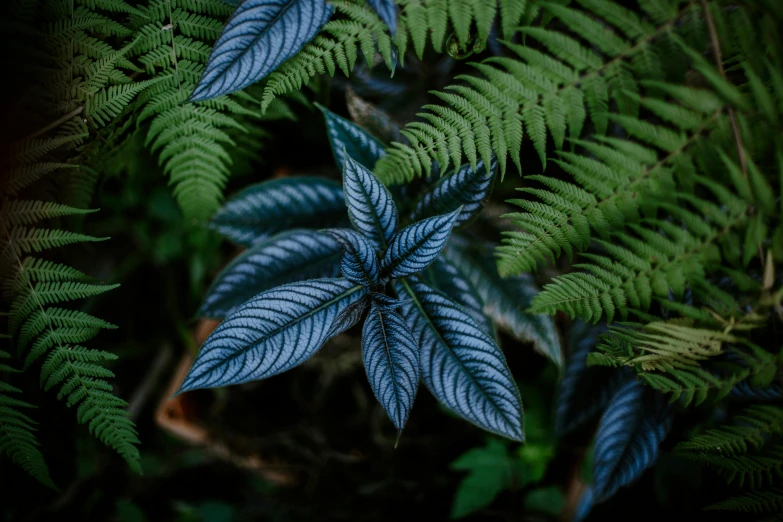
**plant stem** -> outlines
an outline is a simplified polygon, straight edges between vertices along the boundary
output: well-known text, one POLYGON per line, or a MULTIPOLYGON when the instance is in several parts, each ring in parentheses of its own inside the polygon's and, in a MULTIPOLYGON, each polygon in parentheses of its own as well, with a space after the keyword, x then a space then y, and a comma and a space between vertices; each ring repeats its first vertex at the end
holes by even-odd
MULTIPOLYGON (((726 80, 725 71, 722 62, 722 58, 719 40, 714 20, 709 9, 707 0, 701 0, 701 2, 710 37, 711 44, 717 67, 721 76, 726 80)), ((733 108, 729 107, 728 113, 739 160, 741 165, 743 176, 747 176, 747 162, 741 135, 738 125, 735 113, 733 108)))

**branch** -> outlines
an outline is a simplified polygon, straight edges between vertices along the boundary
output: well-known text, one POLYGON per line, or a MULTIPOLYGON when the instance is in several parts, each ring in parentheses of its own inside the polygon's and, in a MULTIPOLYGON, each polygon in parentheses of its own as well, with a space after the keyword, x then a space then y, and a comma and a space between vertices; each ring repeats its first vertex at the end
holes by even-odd
POLYGON ((56 128, 67 121, 76 116, 80 115, 84 110, 84 105, 81 105, 72 111, 53 122, 41 129, 26 137, 25 140, 29 140, 35 138, 48 132, 56 128))
MULTIPOLYGON (((709 9, 707 0, 701 0, 701 2, 709 32, 711 44, 717 67, 722 78, 726 80, 725 71, 723 67, 719 40, 714 20, 709 9)), ((747 164, 741 135, 734 110, 730 106, 728 113, 738 155, 743 175, 747 176, 747 164)))

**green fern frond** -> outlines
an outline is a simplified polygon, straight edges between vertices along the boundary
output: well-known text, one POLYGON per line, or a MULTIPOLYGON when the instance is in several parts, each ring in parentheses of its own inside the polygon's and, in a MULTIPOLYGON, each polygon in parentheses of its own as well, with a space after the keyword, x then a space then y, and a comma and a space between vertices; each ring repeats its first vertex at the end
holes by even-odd
POLYGON ((724 475, 729 483, 736 481, 740 487, 747 483, 753 488, 757 488, 765 484, 770 484, 783 473, 783 444, 767 445, 754 454, 740 454, 728 456, 708 453, 685 454, 690 458, 708 465, 724 475))
POLYGON ((98 210, 80 209, 53 202, 14 200, 5 200, 3 203, 3 208, 2 212, 3 216, 11 226, 24 225, 29 225, 42 220, 57 217, 73 215, 85 215, 98 210))
POLYGON ((146 144, 157 157, 174 190, 174 194, 188 221, 204 221, 219 207, 224 186, 231 172, 231 154, 237 145, 227 131, 246 131, 245 119, 261 119, 257 101, 251 101, 240 93, 194 104, 187 101, 200 78, 211 50, 211 45, 221 32, 224 20, 233 10, 221 0, 190 0, 174 2, 170 8, 166 1, 155 0, 140 8, 141 16, 131 16, 131 25, 140 37, 132 52, 157 83, 146 85, 135 101, 137 127, 149 122, 146 144))
POLYGON ((536 4, 569 27, 578 39, 565 32, 541 27, 519 27, 528 42, 525 46, 504 42, 517 57, 490 57, 475 66, 479 75, 461 77, 470 87, 456 86, 448 88, 457 94, 439 94, 450 112, 448 120, 439 112, 420 114, 428 123, 409 124, 404 133, 409 143, 394 143, 386 156, 379 161, 375 170, 377 176, 385 182, 403 182, 429 172, 432 159, 437 159, 444 169, 447 161, 465 156, 474 166, 477 160, 473 136, 487 136, 477 150, 479 157, 488 158, 494 153, 499 159, 502 173, 506 157, 510 157, 518 170, 522 170, 518 155, 520 138, 524 133, 530 137, 544 164, 547 135, 551 135, 557 147, 562 146, 566 128, 573 139, 580 136, 586 105, 597 136, 603 134, 608 126, 609 103, 614 103, 627 114, 635 114, 638 104, 639 81, 643 79, 658 80, 662 75, 654 61, 658 40, 670 38, 670 28, 690 7, 685 8, 657 26, 638 20, 627 39, 611 28, 611 22, 630 17, 627 11, 609 9, 605 2, 579 1, 587 12, 553 3, 541 2, 536 4), (594 18, 603 14, 609 18, 607 25, 594 18), (467 134, 453 132, 449 128, 470 129, 467 134), (579 39, 586 41, 593 47, 583 45, 579 39), (599 56, 593 49, 600 50, 604 56, 599 56), (637 60, 643 53, 648 59, 637 60))
POLYGON ((29 287, 15 296, 10 309, 9 324, 9 331, 14 335, 19 328, 37 308, 54 303, 82 299, 109 291, 120 286, 116 284, 105 285, 84 283, 76 281, 52 281, 50 282, 40 282, 29 287))
POLYGON ((751 491, 727 499, 704 508, 710 510, 719 510, 750 513, 768 513, 783 512, 783 488, 771 488, 767 490, 751 491))
MULTIPOLYGON (((680 297, 688 284, 693 288, 706 288, 705 268, 715 257, 716 251, 726 237, 734 237, 752 223, 746 202, 706 178, 698 177, 699 184, 712 190, 723 205, 723 209, 705 199, 680 194, 680 205, 673 201, 659 203, 662 208, 680 222, 680 227, 662 219, 642 219, 610 233, 612 241, 594 240, 606 253, 585 256, 592 262, 574 265, 584 270, 557 277, 538 294, 531 303, 531 312, 552 314, 559 310, 572 316, 595 322, 605 315, 610 322, 617 311, 622 318, 626 317, 629 309, 648 310, 655 297, 667 300, 670 290, 680 297)), ((615 223, 622 223, 623 219, 614 219, 615 223)))
POLYGON ((58 149, 85 136, 83 135, 67 135, 48 138, 39 138, 19 141, 11 145, 9 149, 10 155, 18 164, 23 165, 35 162, 58 149))
POLYGON ((38 252, 71 244, 85 242, 97 242, 105 240, 109 238, 98 238, 79 233, 54 229, 44 229, 20 227, 15 227, 10 234, 10 242, 0 241, 0 245, 4 250, 12 250, 19 255, 28 253, 33 251, 38 252))
POLYGON ((125 411, 127 403, 114 395, 111 385, 105 380, 114 376, 112 372, 99 365, 99 363, 117 358, 111 353, 88 349, 79 346, 62 345, 57 342, 41 368, 41 384, 46 391, 59 384, 58 400, 65 399, 68 407, 77 406, 77 421, 88 426, 91 434, 116 451, 134 471, 141 473, 141 468, 139 463, 140 455, 136 446, 139 442, 134 424, 125 411))
POLYGON ((29 163, 10 169, 6 174, 2 190, 10 195, 16 195, 22 190, 35 182, 45 176, 61 169, 73 169, 78 168, 78 165, 56 162, 41 162, 39 163, 29 163))
POLYGON ((75 269, 66 265, 56 263, 38 258, 26 257, 16 271, 14 278, 8 278, 3 281, 3 288, 4 296, 9 297, 15 295, 23 291, 33 282, 66 281, 79 281, 83 282, 90 281, 90 277, 75 269))
MULTIPOLYGON (((45 485, 53 489, 57 489, 50 477, 48 468, 38 447, 40 445, 35 436, 35 423, 31 418, 19 411, 22 408, 33 408, 34 406, 11 396, 8 394, 20 394, 21 390, 3 381, 0 381, 0 453, 4 454, 31 476, 45 485)), ((17 371, 4 364, 0 364, 0 372, 12 372, 17 371)), ((9 358, 8 352, 0 351, 0 359, 9 358)))
POLYGON ((98 91, 93 95, 87 97, 85 105, 85 115, 98 126, 103 126, 118 116, 129 105, 136 95, 156 82, 159 79, 152 79, 150 80, 120 85, 113 85, 98 91))
POLYGON ((774 406, 762 405, 753 405, 734 418, 734 425, 709 430, 703 434, 695 436, 677 446, 677 451, 686 451, 707 452, 724 455, 733 455, 747 452, 751 449, 759 449, 764 445, 770 434, 783 435, 783 409, 774 406))
POLYGON ((676 368, 698 367, 701 361, 722 354, 723 344, 736 342, 736 338, 719 331, 694 327, 691 321, 672 320, 665 322, 653 322, 642 325, 633 323, 629 323, 611 327, 608 335, 602 338, 602 350, 618 353, 630 353, 623 362, 629 366, 636 366, 643 371, 664 371, 676 368))
POLYGON ((116 329, 116 326, 84 312, 53 307, 37 309, 24 323, 17 337, 18 352, 23 352, 26 347, 35 339, 49 328, 76 330, 78 329, 90 332, 101 329, 116 329))
POLYGON ((355 0, 341 0, 335 3, 336 11, 345 17, 335 17, 325 25, 320 33, 296 55, 284 63, 269 76, 262 97, 261 109, 266 110, 275 98, 286 93, 299 90, 318 74, 327 74, 333 77, 338 68, 348 77, 354 68, 360 49, 368 64, 373 64, 376 48, 390 69, 392 68, 392 47, 388 29, 373 10, 363 2, 355 0))
POLYGON ((123 0, 76 0, 77 4, 84 6, 92 10, 101 9, 112 12, 116 12, 130 14, 135 13, 138 11, 123 0))

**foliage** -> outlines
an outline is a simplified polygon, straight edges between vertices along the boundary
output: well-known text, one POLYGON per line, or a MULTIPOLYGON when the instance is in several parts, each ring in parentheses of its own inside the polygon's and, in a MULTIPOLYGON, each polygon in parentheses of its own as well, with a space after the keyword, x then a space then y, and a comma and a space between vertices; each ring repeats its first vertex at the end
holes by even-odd
MULTIPOLYGON (((23 413, 37 399, 25 380, 40 365, 40 384, 78 408, 77 419, 137 468, 136 431, 110 384, 107 364, 116 355, 83 346, 111 323, 62 303, 98 295, 117 286, 93 280, 70 259, 82 248, 108 249, 100 231, 117 209, 91 216, 95 188, 140 178, 143 169, 166 175, 186 221, 169 220, 157 261, 188 255, 190 293, 199 294, 207 272, 220 255, 208 231, 188 227, 205 223, 245 250, 216 276, 198 315, 224 320, 204 345, 182 389, 221 386, 264 378, 298 366, 336 335, 350 340, 363 319, 361 359, 371 390, 399 433, 405 427, 421 379, 445 409, 495 434, 527 443, 520 448, 492 438, 454 462, 455 469, 468 471, 457 491, 453 517, 484 509, 505 490, 522 491, 526 508, 550 516, 600 517, 603 506, 645 476, 659 484, 673 457, 658 458, 668 446, 690 463, 727 476, 729 495, 710 487, 699 493, 716 510, 774 515, 781 507, 781 347, 783 230, 780 189, 783 182, 783 51, 778 32, 783 10, 775 0, 535 0, 342 0, 330 3, 312 0, 73 0, 13 0, 15 48, 29 68, 9 71, 14 79, 30 76, 12 146, 4 156, 0 261, 10 349, 18 361, 0 368, 11 380, 0 383, 0 449, 40 482, 53 487, 33 420, 23 413), (308 97, 318 100, 343 186, 320 176, 279 176, 246 188, 221 207, 222 193, 235 174, 257 172, 261 140, 278 140, 271 156, 299 163, 281 147, 292 143, 320 166, 304 123, 293 132, 273 122, 313 108, 308 97), (529 375, 561 368, 552 432, 527 394, 524 431, 519 391, 500 347, 514 338, 539 352, 519 367, 529 375), (572 476, 564 506, 560 465, 547 472, 551 458, 578 466, 585 450, 591 477, 578 507, 573 502, 579 483, 572 476), (364 121, 371 133, 325 108, 343 90, 351 119, 364 121), (593 419, 599 419, 594 443, 587 449, 593 419)), ((172 323, 187 346, 192 344, 175 302, 172 323)), ((132 502, 120 503, 117 510, 135 516, 132 502)), ((119 282, 102 267, 86 271, 119 282)))
POLYGON ((294 55, 313 38, 330 17, 333 9, 331 5, 317 0, 292 0, 280 2, 266 0, 242 1, 225 25, 220 36, 214 45, 202 76, 190 97, 190 101, 203 101, 238 91, 259 81, 287 59, 294 55))
POLYGON ((459 456, 451 465, 451 469, 468 472, 457 488, 452 506, 452 518, 461 518, 482 510, 491 504, 495 498, 505 490, 510 490, 513 495, 524 494, 525 509, 540 513, 557 514, 563 506, 562 493, 555 487, 539 486, 555 453, 552 428, 548 407, 541 398, 541 392, 529 386, 522 386, 522 392, 526 403, 525 420, 526 439, 524 445, 517 448, 509 447, 505 441, 493 438, 487 440, 485 445, 474 448, 459 456), (524 487, 526 492, 520 492, 524 487))
MULTIPOLYGON (((521 441, 520 401, 503 356, 483 318, 482 298, 470 293, 458 270, 434 282, 443 294, 415 276, 420 272, 428 279, 427 267, 437 262, 454 226, 468 223, 460 215, 469 201, 468 213, 476 215, 493 183, 479 181, 484 175, 465 166, 442 179, 455 181, 437 183, 416 201, 409 202, 412 219, 430 215, 398 231, 401 215, 392 195, 368 170, 345 153, 349 148, 374 165, 379 149, 362 129, 323 110, 335 158, 343 161, 343 180, 348 216, 356 231, 341 228, 324 230, 326 234, 306 231, 278 232, 284 225, 323 225, 332 211, 331 203, 309 199, 299 207, 287 206, 287 223, 280 223, 278 206, 269 206, 269 201, 283 202, 277 191, 293 185, 293 178, 266 182, 242 192, 217 214, 213 222, 230 238, 240 237, 234 232, 244 225, 241 242, 254 246, 223 271, 209 291, 201 313, 226 318, 205 343, 181 390, 247 382, 274 375, 303 362, 330 337, 350 329, 367 313, 362 342, 366 370, 372 389, 399 431, 404 425, 417 390, 421 357, 421 378, 436 397, 452 411, 488 430, 521 441), (293 281, 307 274, 333 276, 338 264, 324 251, 336 252, 327 240, 330 235, 342 248, 338 267, 344 279, 321 279, 275 286, 275 282, 293 281), (447 213, 432 216, 427 204, 447 213), (252 323, 252 330, 247 328, 250 317, 269 317, 252 323), (401 301, 385 293, 392 287, 401 301), (297 344, 288 345, 291 338, 301 339, 297 344)), ((521 325, 536 319, 505 314, 521 325)), ((520 327, 516 334, 525 339, 538 339, 520 327)), ((301 191, 286 197, 309 198, 301 191)), ((305 180, 317 187, 317 180, 305 180)))
MULTIPOLYGON (((390 193, 366 169, 346 155, 342 174, 349 217, 355 229, 329 229, 325 231, 345 248, 339 260, 343 278, 313 280, 280 286, 256 295, 229 314, 205 342, 180 391, 240 383, 272 376, 298 365, 311 356, 329 338, 355 325, 369 308, 362 338, 364 362, 371 388, 398 430, 402 431, 416 395, 420 372, 425 383, 438 399, 460 415, 486 429, 522 441, 521 402, 499 347, 459 304, 421 282, 406 279, 421 272, 434 262, 448 239, 461 207, 452 212, 420 220, 398 231, 398 211, 390 193), (409 294, 415 304, 402 302, 384 292, 393 280, 396 293, 405 300, 409 294)), ((302 256, 302 242, 292 255, 302 256)))

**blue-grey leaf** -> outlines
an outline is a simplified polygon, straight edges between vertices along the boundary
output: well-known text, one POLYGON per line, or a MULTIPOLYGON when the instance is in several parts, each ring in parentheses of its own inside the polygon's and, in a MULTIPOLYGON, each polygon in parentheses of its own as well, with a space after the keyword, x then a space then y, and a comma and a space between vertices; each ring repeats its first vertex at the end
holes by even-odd
POLYGON ((479 215, 490 195, 497 171, 497 162, 493 157, 489 172, 484 167, 483 161, 479 161, 475 170, 468 164, 461 165, 454 173, 444 175, 422 195, 412 214, 412 219, 416 220, 450 212, 461 206, 462 210, 454 226, 459 227, 471 222, 479 215))
POLYGON ((248 247, 278 232, 293 228, 323 228, 340 225, 346 222, 346 209, 342 189, 338 183, 319 177, 291 177, 267 181, 250 186, 229 200, 215 215, 209 226, 235 243, 248 247))
POLYGON ((348 213, 354 228, 365 236, 377 250, 384 250, 396 233, 398 221, 397 210, 389 190, 365 167, 346 155, 343 171, 343 185, 348 213))
POLYGON ((607 329, 604 325, 590 325, 578 320, 571 325, 568 344, 568 356, 564 373, 558 385, 555 418, 555 429, 557 436, 561 437, 583 425, 587 421, 602 411, 612 398, 617 389, 623 383, 626 373, 613 368, 586 365, 587 355, 595 348, 597 336, 607 329))
POLYGON ((491 254, 495 245, 491 244, 470 245, 470 240, 462 236, 455 235, 444 250, 443 256, 450 261, 460 270, 464 278, 474 283, 477 291, 484 302, 484 312, 497 327, 523 342, 532 342, 534 349, 554 362, 558 367, 562 366, 563 358, 553 317, 545 314, 531 314, 526 312, 533 298, 538 291, 534 278, 528 274, 505 278, 500 277, 491 254))
POLYGON ((285 285, 260 293, 240 307, 223 321, 206 340, 183 383, 180 392, 196 389, 218 387, 261 379, 276 375, 302 363, 320 348, 328 338, 328 334, 338 314, 345 308, 367 293, 367 288, 341 279, 318 279, 285 285))
POLYGON ((260 292, 288 283, 302 280, 329 277, 339 276, 339 259, 343 251, 342 246, 331 238, 315 231, 303 230, 294 230, 280 233, 261 241, 243 253, 222 270, 214 280, 197 315, 204 317, 222 319, 242 304, 260 292))
POLYGON ((464 307, 481 328, 491 336, 495 337, 494 327, 484 312, 484 303, 473 282, 465 278, 455 265, 443 256, 439 256, 427 271, 431 285, 451 298, 464 307))
POLYGON ((392 297, 380 292, 371 292, 370 297, 372 298, 375 305, 385 309, 393 310, 397 310, 402 306, 403 302, 396 297, 392 297))
POLYGON ((207 100, 238 91, 260 80, 273 71, 284 61, 293 56, 314 37, 332 15, 333 7, 323 0, 244 0, 228 20, 210 55, 203 74, 190 98, 194 102, 207 100))
POLYGON ((450 213, 419 221, 403 229, 392 239, 381 263, 381 272, 383 277, 390 277, 394 279, 410 276, 422 271, 435 261, 448 240, 454 223, 460 212, 460 208, 450 213))
POLYGON ((350 281, 370 287, 377 286, 380 281, 380 269, 377 255, 372 245, 359 233, 349 229, 329 229, 324 231, 340 243, 345 248, 340 260, 341 274, 350 281))
POLYGON ((367 376, 374 394, 397 429, 402 430, 407 420, 415 398, 420 376, 419 348, 401 314, 385 306, 380 306, 373 302, 364 324, 362 336, 362 353, 367 376))
POLYGON ((593 506, 594 500, 594 492, 592 486, 587 486, 583 491, 582 495, 577 505, 572 522, 582 522, 590 512, 593 506))
POLYGON ((357 162, 368 169, 372 169, 377 161, 384 153, 384 146, 366 131, 357 125, 333 113, 324 107, 317 104, 318 108, 323 112, 330 144, 337 165, 342 170, 345 164, 345 155, 349 156, 357 162))
POLYGON ((397 22, 397 9, 393 0, 367 0, 367 2, 376 12, 380 18, 388 27, 390 32, 393 36, 396 34, 397 22))
POLYGON ((436 398, 445 406, 467 420, 488 431, 519 441, 524 440, 520 395, 502 352, 494 341, 457 302, 415 279, 395 281, 395 289, 401 299, 411 298, 402 305, 402 314, 420 348, 423 381, 436 398))
POLYGON ((747 380, 739 383, 731 389, 730 395, 732 398, 759 401, 783 401, 783 386, 778 382, 774 382, 770 385, 766 387, 758 387, 752 386, 750 382, 747 380))
POLYGON ((671 414, 669 406, 659 394, 647 393, 643 385, 634 379, 630 379, 623 386, 619 388, 608 405, 600 421, 595 440, 593 463, 593 491, 595 502, 602 502, 614 495, 619 488, 630 484, 655 463, 658 457, 660 444, 668 433, 671 423, 671 414))
POLYGON ((327 339, 333 337, 348 330, 357 324, 366 310, 370 302, 370 295, 366 294, 361 298, 354 302, 342 310, 336 317, 327 335, 327 339))

